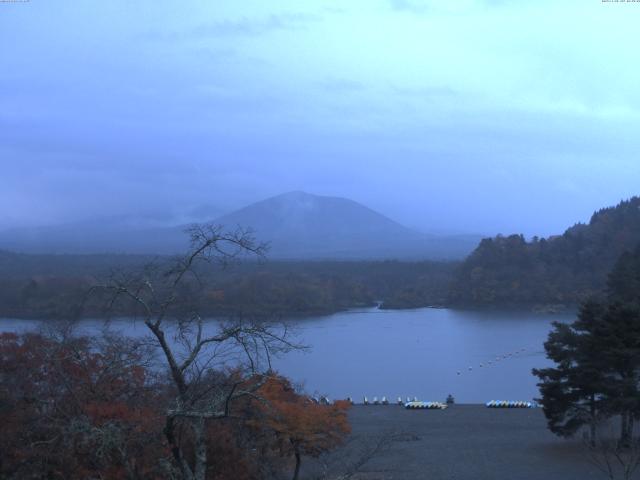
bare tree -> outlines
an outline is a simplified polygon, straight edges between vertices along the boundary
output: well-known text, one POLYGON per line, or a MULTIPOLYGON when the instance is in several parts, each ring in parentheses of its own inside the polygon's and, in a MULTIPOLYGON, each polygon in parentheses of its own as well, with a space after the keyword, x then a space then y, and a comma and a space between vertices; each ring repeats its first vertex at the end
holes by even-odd
POLYGON ((339 451, 326 454, 318 459, 320 472, 315 476, 316 480, 348 480, 358 478, 363 478, 372 473, 379 474, 389 470, 371 469, 371 463, 385 456, 395 444, 400 442, 415 441, 420 439, 415 434, 398 431, 387 431, 377 435, 360 435, 352 436, 346 444, 339 451))
POLYGON ((600 436, 596 439, 588 438, 584 438, 584 447, 589 461, 608 478, 611 480, 621 479, 628 480, 632 479, 640 466, 640 438, 630 438, 627 442, 623 443, 616 438, 616 434, 611 427, 607 436, 600 436))
POLYGON ((160 351, 175 390, 175 400, 166 413, 164 432, 176 469, 176 476, 188 480, 205 480, 208 462, 206 424, 210 421, 231 416, 233 402, 243 397, 257 397, 256 391, 264 384, 271 370, 271 356, 299 347, 289 340, 289 334, 285 326, 273 324, 262 319, 247 319, 240 316, 205 324, 198 310, 194 289, 202 286, 201 274, 205 265, 215 263, 223 266, 244 256, 250 255, 260 258, 264 256, 266 245, 256 243, 250 231, 240 229, 229 233, 217 225, 193 226, 189 231, 191 243, 188 253, 167 264, 152 263, 136 273, 114 273, 107 282, 92 289, 108 293, 108 307, 112 308, 123 299, 135 305, 160 351), (189 429, 189 442, 184 441, 184 428, 189 429))

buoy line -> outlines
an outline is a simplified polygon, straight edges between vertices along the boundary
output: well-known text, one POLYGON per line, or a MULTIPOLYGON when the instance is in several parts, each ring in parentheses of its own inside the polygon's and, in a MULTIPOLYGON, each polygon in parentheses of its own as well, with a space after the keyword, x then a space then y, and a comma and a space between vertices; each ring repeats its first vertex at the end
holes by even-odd
MULTIPOLYGON (((516 356, 525 352, 527 348, 523 348, 516 350, 500 355, 496 356, 494 359, 479 363, 479 368, 483 368, 492 366, 497 365, 500 361, 516 357, 516 356)), ((462 370, 457 370, 455 375, 459 376, 462 375, 462 370)), ((473 366, 468 366, 468 372, 473 372, 473 366)))

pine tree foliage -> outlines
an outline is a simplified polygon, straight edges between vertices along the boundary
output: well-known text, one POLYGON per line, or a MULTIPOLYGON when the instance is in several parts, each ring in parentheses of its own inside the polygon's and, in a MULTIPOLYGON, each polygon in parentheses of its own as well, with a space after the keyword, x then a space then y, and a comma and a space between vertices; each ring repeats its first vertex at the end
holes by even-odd
POLYGON ((601 420, 615 416, 621 416, 621 441, 626 442, 630 439, 634 421, 640 418, 640 291, 637 287, 640 283, 640 246, 633 252, 627 252, 620 257, 609 277, 606 299, 598 301, 590 300, 583 303, 576 321, 571 324, 556 323, 545 344, 546 356, 556 364, 552 368, 534 369, 533 373, 540 378, 541 402, 551 431, 561 436, 571 436, 586 425, 590 426, 592 442, 595 440, 596 426, 601 420))

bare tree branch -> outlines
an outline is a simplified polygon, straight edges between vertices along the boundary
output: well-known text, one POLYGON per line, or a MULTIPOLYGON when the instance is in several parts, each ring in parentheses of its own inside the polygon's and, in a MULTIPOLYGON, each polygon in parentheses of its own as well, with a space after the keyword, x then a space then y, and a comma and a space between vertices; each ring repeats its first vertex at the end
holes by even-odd
POLYGON ((166 413, 164 432, 174 461, 183 478, 187 480, 204 480, 207 464, 205 426, 203 422, 232 416, 232 402, 246 396, 263 401, 256 393, 268 378, 272 363, 272 356, 301 347, 290 339, 287 326, 277 327, 263 321, 249 320, 239 317, 207 323, 214 331, 208 333, 203 319, 193 306, 179 304, 179 300, 189 300, 189 289, 194 285, 186 280, 193 276, 198 286, 203 287, 199 271, 202 265, 214 263, 224 266, 247 255, 263 258, 268 245, 256 242, 250 230, 240 228, 227 233, 219 225, 194 225, 188 229, 191 247, 187 254, 162 267, 158 262, 152 262, 137 272, 114 272, 104 284, 93 287, 90 293, 100 292, 106 295, 106 308, 112 312, 121 300, 131 302, 141 310, 144 323, 160 350, 176 392, 176 399, 166 413), (219 352, 234 355, 236 362, 236 379, 230 382, 223 372, 225 365, 219 352), (195 451, 189 460, 184 451, 181 432, 183 427, 189 427, 195 451), (260 372, 261 359, 265 360, 267 368, 260 372), (182 319, 167 320, 179 314, 182 319))

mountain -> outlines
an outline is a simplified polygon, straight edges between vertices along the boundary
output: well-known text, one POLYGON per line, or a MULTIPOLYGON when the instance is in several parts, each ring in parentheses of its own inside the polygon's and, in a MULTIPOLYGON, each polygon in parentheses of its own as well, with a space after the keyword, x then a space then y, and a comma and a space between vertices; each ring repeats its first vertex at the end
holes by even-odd
POLYGON ((0 249, 33 254, 85 254, 108 253, 162 254, 179 252, 188 246, 182 228, 161 226, 142 218, 128 217, 112 217, 51 226, 18 228, 0 232, 0 249))
POLYGON ((625 252, 633 250, 640 242, 640 197, 634 197, 613 207, 602 209, 594 213, 588 224, 579 223, 568 229, 561 235, 542 239, 534 238, 527 242, 522 235, 500 236, 484 239, 476 249, 459 268, 450 292, 450 303, 457 305, 474 306, 535 306, 547 309, 575 305, 591 295, 604 291, 608 274, 619 257, 625 252))
MULTIPOLYGON (((291 192, 258 202, 212 220, 228 229, 239 227, 252 228, 257 240, 270 243, 269 258, 286 259, 459 259, 470 253, 481 237, 471 235, 445 236, 427 235, 410 229, 361 204, 345 198, 312 195, 304 192, 291 192)), ((182 252, 187 248, 186 225, 167 227, 129 217, 115 217, 72 224, 0 232, 0 248, 27 253, 107 253, 172 254, 182 252)), ((201 218, 206 213, 199 209, 198 214, 201 218)))
POLYGON ((184 231, 187 225, 199 222, 206 222, 228 211, 214 205, 202 204, 188 209, 157 209, 146 213, 104 216, 73 222, 55 225, 14 228, 0 231, 0 249, 33 254, 100 254, 104 253, 147 254, 163 254, 183 252, 188 246, 187 237, 184 231))
POLYGON ((461 258, 470 252, 478 239, 472 236, 440 237, 428 235, 412 230, 357 202, 344 198, 314 195, 302 192, 290 192, 258 202, 219 218, 215 222, 229 227, 240 226, 251 227, 257 238, 270 244, 269 256, 273 258, 340 259, 402 258, 461 258))

